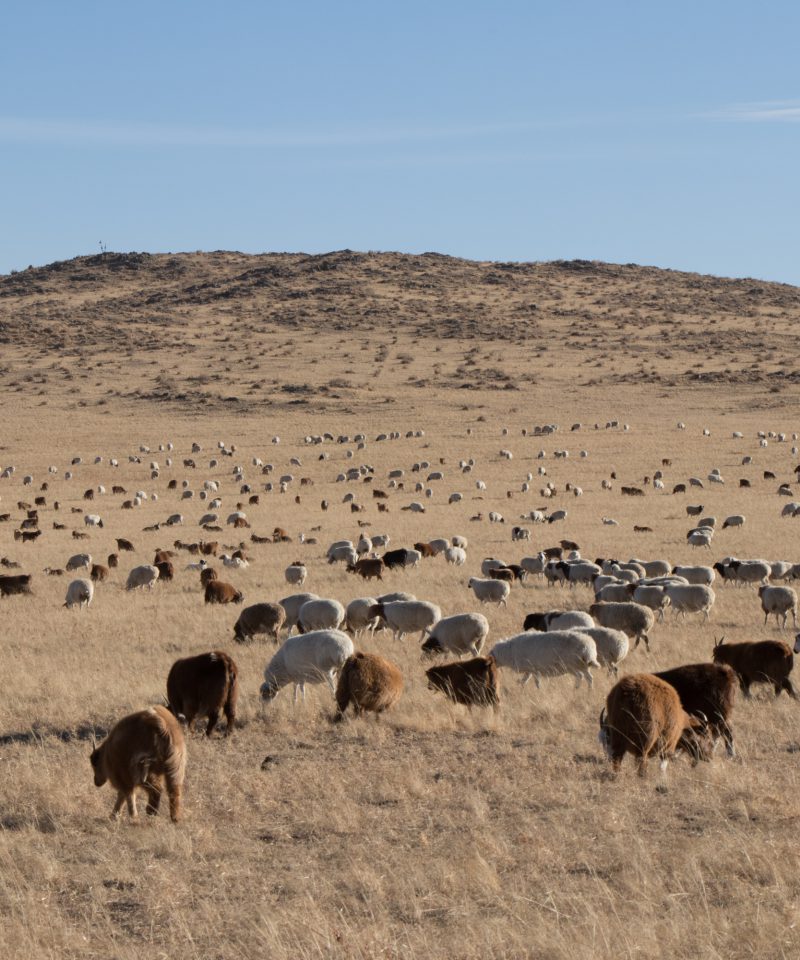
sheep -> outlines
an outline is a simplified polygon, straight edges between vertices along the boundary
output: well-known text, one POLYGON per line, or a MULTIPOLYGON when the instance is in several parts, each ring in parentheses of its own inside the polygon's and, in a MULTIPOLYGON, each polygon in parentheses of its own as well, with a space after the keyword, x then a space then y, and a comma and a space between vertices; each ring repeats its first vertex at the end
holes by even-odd
POLYGON ((442 691, 448 699, 456 703, 466 705, 470 710, 472 706, 492 706, 496 712, 499 707, 499 676, 497 665, 492 657, 478 657, 465 661, 458 661, 429 668, 426 672, 429 689, 442 691))
POLYGON ((751 699, 750 686, 754 683, 772 683, 776 698, 784 689, 793 699, 797 696, 789 676, 793 668, 793 653, 791 648, 783 642, 772 640, 726 644, 724 636, 714 647, 712 657, 715 663, 728 664, 736 673, 745 698, 751 699))
POLYGON ((580 632, 590 637, 595 641, 598 663, 608 669, 610 675, 616 676, 618 672, 618 665, 627 655, 629 651, 629 640, 625 632, 604 627, 593 627, 579 626, 580 632))
POLYGON ((345 610, 341 603, 334 599, 317 598, 307 601, 300 609, 298 615, 298 628, 301 633, 331 629, 338 630, 345 620, 345 610))
POLYGON ((147 587, 151 590, 159 577, 159 571, 157 567, 153 565, 140 565, 131 569, 126 582, 126 590, 130 590, 147 587))
MULTIPOLYGON (((243 594, 231 584, 214 579, 205 584, 204 597, 205 604, 218 604, 239 603, 243 603, 243 594)), ((209 571, 203 571, 204 574, 209 571)))
POLYGON ((529 528, 520 526, 513 526, 511 532, 511 540, 515 542, 518 541, 530 541, 531 537, 531 532, 529 528))
POLYGON ((595 588, 595 600, 602 602, 626 602, 632 599, 632 595, 635 588, 634 583, 613 583, 602 586, 599 590, 595 588))
POLYGON ((642 572, 641 576, 649 578, 668 575, 671 573, 671 566, 669 562, 664 560, 642 561, 633 559, 629 562, 642 568, 642 572))
POLYGON ((327 557, 329 564, 333 564, 337 562, 355 563, 358 558, 357 553, 351 541, 338 541, 329 547, 327 553, 327 557))
POLYGON ((394 705, 401 697, 403 690, 403 678, 400 669, 393 663, 377 655, 360 652, 356 652, 346 660, 340 672, 335 693, 337 708, 334 721, 338 722, 342 720, 347 709, 352 704, 354 714, 357 718, 363 712, 372 712, 377 716, 394 705))
POLYGON ((735 583, 744 584, 766 584, 771 573, 771 566, 764 560, 739 560, 735 558, 729 558, 722 564, 730 570, 726 575, 735 583))
POLYGON ((296 561, 285 569, 285 581, 291 585, 297 585, 302 586, 306 579, 307 573, 306 567, 300 561, 296 561))
POLYGON ((725 519, 722 525, 722 529, 737 527, 743 526, 746 518, 742 515, 731 515, 725 519))
POLYGON ((584 560, 580 560, 576 562, 571 562, 566 565, 565 576, 566 581, 571 585, 580 584, 591 584, 595 577, 601 573, 601 567, 596 564, 584 560))
POLYGON ((711 587, 700 584, 670 584, 664 588, 664 592, 669 601, 670 607, 675 613, 675 619, 681 614, 685 619, 686 613, 703 613, 705 621, 709 620, 711 608, 715 601, 715 594, 711 587))
POLYGON ((665 584, 655 584, 641 583, 634 586, 633 592, 630 598, 633 602, 649 608, 654 611, 659 621, 663 622, 666 608, 670 604, 670 600, 665 591, 665 584))
POLYGON ((465 550, 463 548, 451 546, 444 551, 445 558, 448 563, 453 565, 460 566, 464 565, 467 558, 465 550))
POLYGON ((678 751, 685 751, 693 758, 693 765, 699 760, 709 760, 710 746, 702 733, 703 721, 686 713, 675 688, 663 680, 649 674, 633 674, 622 678, 610 691, 600 718, 600 739, 616 775, 627 752, 636 757, 639 776, 645 776, 647 760, 653 752, 660 757, 662 773, 666 768, 667 762, 678 751))
POLYGON ((468 582, 468 587, 473 590, 476 597, 482 604, 489 603, 493 603, 505 606, 510 592, 510 587, 509 583, 500 580, 471 577, 468 582))
POLYGON ((466 537, 460 535, 456 535, 451 538, 451 546, 455 548, 460 548, 466 550, 468 546, 468 541, 466 537))
POLYGON ((683 578, 690 584, 704 584, 710 587, 715 579, 715 571, 712 567, 704 566, 673 566, 672 573, 683 578))
MULTIPOLYGON (((0 575, 0 597, 13 595, 30 594, 32 575, 28 574, 20 574, 18 575, 0 575)), ((52 570, 46 567, 44 572, 50 575, 62 575, 64 570, 52 570)))
POLYGON ((280 631, 286 619, 286 612, 281 604, 269 602, 263 602, 248 606, 242 610, 234 626, 234 641, 240 643, 248 641, 258 634, 266 634, 272 637, 274 644, 278 643, 280 631))
POLYGON ((324 629, 288 637, 269 662, 264 672, 264 681, 260 688, 260 697, 267 702, 272 701, 282 687, 292 683, 294 687, 294 702, 300 693, 305 701, 305 684, 327 682, 333 695, 336 691, 334 681, 348 659, 354 652, 353 642, 347 634, 335 629, 324 629))
POLYGON ((540 553, 533 557, 523 557, 520 562, 520 565, 527 573, 542 576, 547 565, 547 558, 544 553, 540 553))
POLYGON ((189 729, 197 716, 208 718, 205 734, 209 738, 218 721, 220 713, 224 712, 227 722, 226 735, 230 735, 234 729, 238 691, 238 669, 232 658, 220 650, 174 661, 167 678, 167 707, 178 718, 183 716, 189 729))
POLYGON ((85 605, 88 608, 93 599, 94 587, 91 580, 82 578, 71 581, 68 586, 64 605, 68 610, 77 605, 79 609, 85 605))
POLYGON ((636 641, 634 646, 638 647, 640 641, 644 641, 646 648, 649 652, 649 633, 653 628, 655 620, 652 609, 633 602, 616 603, 610 602, 593 603, 589 608, 589 612, 598 625, 621 630, 636 641))
POLYGON ((775 614, 776 624, 782 615, 781 629, 785 629, 788 615, 791 611, 793 619, 793 625, 797 627, 797 594, 793 588, 785 586, 770 586, 762 585, 758 590, 762 608, 765 615, 765 626, 770 614, 775 614))
POLYGON ((96 515, 86 514, 84 517, 84 525, 88 527, 90 526, 93 527, 103 528, 104 524, 100 516, 96 515))
POLYGON ((498 569, 502 569, 507 567, 507 564, 502 560, 492 557, 483 559, 481 566, 481 572, 483 577, 488 577, 491 570, 498 569))
POLYGON ((420 632, 420 641, 424 640, 426 635, 441 618, 441 610, 437 605, 425 601, 411 600, 387 601, 379 597, 377 602, 369 611, 369 618, 380 618, 393 631, 393 640, 402 640, 407 633, 420 632))
POLYGON ((307 601, 319 599, 318 595, 311 593, 302 593, 289 596, 279 601, 285 612, 285 620, 283 625, 286 627, 290 635, 297 624, 300 610, 307 601))
POLYGON ((78 554, 70 557, 65 565, 65 569, 69 572, 84 568, 91 569, 92 562, 92 558, 90 554, 78 554))
POLYGON ((490 653, 499 667, 505 667, 522 674, 522 684, 525 685, 532 675, 538 690, 542 676, 576 675, 576 686, 580 685, 581 678, 585 678, 591 689, 592 683, 591 667, 599 668, 595 641, 578 629, 544 632, 526 632, 501 641, 494 645, 490 653))
POLYGON ((443 538, 436 538, 429 541, 429 545, 433 552, 433 556, 437 556, 447 550, 451 545, 449 539, 443 538))
POLYGON ((376 598, 368 597, 354 599, 348 603, 345 609, 345 629, 357 638, 363 631, 376 630, 378 619, 369 616, 369 611, 377 602, 376 598))
POLYGON ((459 656, 468 653, 478 657, 489 632, 489 623, 483 615, 478 613, 461 613, 439 620, 429 632, 429 636, 422 646, 423 653, 429 654, 450 652, 459 656))
POLYGON ((691 715, 706 719, 708 732, 716 739, 724 739, 728 756, 733 758, 735 750, 730 720, 738 684, 735 672, 728 665, 712 663, 699 663, 681 666, 654 674, 658 678, 670 684, 677 692, 684 710, 691 715))
POLYGON ((595 621, 589 614, 582 611, 572 610, 570 611, 554 611, 526 614, 523 625, 523 631, 534 630, 541 632, 571 629, 581 630, 595 626, 595 621))
POLYGON ((101 745, 95 746, 90 756, 96 786, 101 788, 108 780, 118 793, 111 819, 118 817, 123 803, 127 803, 128 813, 133 820, 138 816, 135 795, 137 787, 143 787, 147 794, 147 814, 157 814, 165 780, 170 806, 170 815, 173 822, 178 822, 181 815, 181 803, 186 757, 184 738, 178 720, 164 707, 159 705, 122 718, 112 729, 101 745))

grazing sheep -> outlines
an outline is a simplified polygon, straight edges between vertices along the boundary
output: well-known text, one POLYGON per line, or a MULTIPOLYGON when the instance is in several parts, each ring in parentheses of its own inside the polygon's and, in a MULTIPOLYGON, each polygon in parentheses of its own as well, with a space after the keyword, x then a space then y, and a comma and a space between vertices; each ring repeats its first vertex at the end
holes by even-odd
POLYGON ((621 630, 631 638, 635 638, 635 648, 643 640, 648 651, 649 649, 649 633, 653 628, 655 620, 653 612, 649 608, 633 602, 617 603, 601 602, 590 605, 589 612, 598 625, 621 630))
POLYGON ((481 572, 483 577, 488 577, 491 571, 495 569, 501 569, 507 567, 507 564, 502 560, 492 557, 484 559, 481 564, 481 572))
POLYGON ((520 565, 527 573, 542 576, 547 565, 547 558, 544 553, 540 553, 533 557, 523 557, 520 562, 520 565))
POLYGON ((434 625, 422 647, 424 653, 429 654, 449 652, 459 656, 469 653, 478 657, 489 632, 489 624, 485 616, 478 613, 462 613, 441 619, 434 625))
POLYGON ((289 637, 271 659, 264 672, 264 681, 260 689, 261 699, 271 702, 283 686, 294 684, 294 700, 296 703, 299 691, 305 701, 305 684, 327 683, 335 696, 335 679, 347 660, 354 652, 353 642, 348 635, 336 629, 325 629, 289 637))
POLYGON ((151 590, 159 577, 159 572, 158 567, 151 565, 140 565, 132 569, 129 574, 126 583, 126 590, 131 590, 146 587, 151 590))
MULTIPOLYGON (((239 603, 243 603, 243 594, 231 584, 214 579, 206 583, 204 594, 204 602, 207 604, 218 604, 239 603)), ((203 575, 207 572, 203 570, 203 575)))
POLYGON ((708 732, 716 739, 723 738, 728 756, 733 757, 735 753, 733 735, 730 723, 738 684, 735 672, 728 665, 712 663, 699 663, 681 666, 653 674, 675 688, 685 711, 700 718, 707 718, 708 732))
POLYGON ((510 592, 510 584, 501 580, 489 579, 482 579, 474 577, 469 579, 468 583, 468 587, 473 590, 476 597, 482 604, 489 603, 493 603, 505 606, 510 592))
POLYGON ((167 678, 167 693, 168 709, 177 717, 183 716, 190 730, 196 717, 207 717, 206 737, 210 736, 219 719, 220 713, 224 712, 227 723, 226 735, 230 735, 234 729, 238 688, 238 669, 232 658, 222 651, 215 651, 174 661, 167 678))
POLYGON ((660 758, 662 773, 666 768, 667 762, 677 751, 685 751, 692 757, 693 765, 699 760, 708 760, 710 756, 710 745, 702 734, 703 721, 686 713, 675 688, 663 680, 649 674, 634 674, 622 678, 610 691, 600 718, 600 739, 611 762, 614 773, 618 772, 625 754, 630 753, 636 758, 639 776, 645 776, 647 760, 652 753, 660 758))
POLYGON ((429 668, 426 672, 429 689, 441 691, 453 702, 465 705, 469 708, 473 706, 492 706, 496 712, 499 707, 499 675, 496 663, 492 657, 479 657, 465 661, 458 661, 429 668))
POLYGON ((540 688, 540 677, 575 674, 578 687, 582 677, 592 686, 590 667, 599 668, 595 641, 578 629, 538 633, 533 631, 520 634, 495 644, 490 653, 500 667, 505 667, 522 674, 523 686, 533 675, 537 688, 540 688))
POLYGON ((380 618, 393 631, 393 640, 402 640, 405 635, 409 633, 420 632, 420 641, 424 640, 426 635, 441 618, 441 612, 439 607, 430 602, 415 600, 406 600, 388 601, 378 598, 378 602, 369 611, 370 618, 380 618))
POLYGON ((324 630, 338 630, 345 620, 345 610, 341 603, 334 599, 316 598, 303 604, 298 613, 297 625, 301 633, 324 630))
POLYGON ((378 623, 378 618, 368 616, 370 609, 376 605, 377 599, 369 597, 352 599, 345 609, 345 629, 357 638, 362 632, 376 630, 378 623))
POLYGON ((305 565, 298 561, 294 562, 285 569, 285 581, 291 585, 301 585, 306 581, 307 571, 305 565))
POLYGON ((764 586, 759 587, 758 593, 761 600, 762 609, 765 614, 765 626, 770 614, 774 614, 777 625, 779 617, 782 617, 781 629, 785 629, 788 615, 791 612, 793 619, 793 625, 797 627, 797 595, 794 589, 784 586, 764 586))
POLYGON ((771 640, 730 644, 725 644, 724 637, 714 647, 712 656, 715 663, 725 663, 737 673, 743 694, 746 698, 750 698, 750 686, 754 683, 772 683, 776 698, 784 689, 792 697, 796 699, 796 694, 789 676, 793 668, 793 653, 791 648, 783 642, 771 640))
POLYGON ((581 630, 595 626, 595 622, 589 614, 582 611, 572 610, 570 611, 553 611, 527 614, 523 624, 523 630, 535 630, 541 632, 571 629, 581 630))
POLYGON ((112 729, 102 744, 93 749, 90 758, 94 773, 94 783, 99 788, 109 781, 119 794, 111 816, 116 818, 125 802, 131 819, 137 817, 135 792, 138 787, 143 787, 147 794, 147 814, 157 815, 165 780, 170 806, 170 815, 173 822, 180 820, 182 794, 186 757, 184 737, 178 721, 165 707, 155 706, 146 710, 124 717, 112 729))
POLYGON ((654 611, 658 620, 663 622, 666 608, 670 605, 670 600, 665 591, 666 584, 651 584, 641 583, 638 585, 634 586, 633 593, 630 599, 636 603, 649 608, 654 611))
POLYGON ((590 627, 582 626, 578 628, 580 632, 592 638, 595 642, 597 653, 597 660, 600 665, 606 667, 611 675, 616 676, 618 672, 618 665, 627 655, 629 651, 629 640, 625 632, 604 627, 590 627))
POLYGON ((68 586, 64 607, 70 610, 73 606, 77 605, 79 609, 85 605, 87 607, 92 603, 94 588, 92 581, 88 579, 74 579, 68 586))
POLYGON ((715 601, 715 594, 711 587, 700 584, 670 584, 663 589, 676 618, 681 614, 684 618, 687 613, 703 613, 705 620, 709 620, 711 608, 715 601))
MULTIPOLYGON (((31 594, 31 586, 32 574, 20 574, 18 575, 0 575, 0 597, 15 595, 27 594, 31 594)), ((52 570, 49 568, 45 568, 45 572, 49 575, 63 575, 63 570, 52 570)))
POLYGON ((394 705, 401 697, 403 690, 403 678, 400 669, 393 663, 377 655, 358 652, 347 658, 341 670, 335 693, 337 705, 337 711, 333 719, 338 722, 342 720, 347 709, 351 704, 356 718, 363 712, 372 712, 377 716, 394 705))
POLYGON ((110 572, 107 566, 100 564, 92 564, 90 573, 90 577, 93 582, 100 582, 105 581, 108 579, 110 572))
POLYGON ((709 586, 714 582, 715 576, 715 571, 712 567, 704 566, 673 566, 672 570, 672 574, 682 577, 690 584, 704 584, 709 586))
POLYGON ((467 556, 465 550, 459 547, 451 546, 444 553, 446 561, 450 564, 458 566, 463 566, 466 562, 467 556))
POLYGON ((595 589, 595 600, 602 602, 626 602, 632 599, 633 592, 636 589, 634 583, 612 583, 603 585, 599 590, 595 589))
POLYGON ((274 644, 278 643, 280 631, 286 619, 286 613, 282 604, 269 602, 263 602, 248 606, 242 610, 234 626, 234 641, 241 643, 251 640, 255 635, 264 634, 272 637, 274 644))
POLYGON ((91 569, 92 561, 91 555, 83 553, 71 556, 68 560, 64 568, 69 572, 84 568, 91 569))
POLYGON ((745 521, 745 517, 742 515, 731 515, 725 519, 722 525, 722 530, 731 527, 740 527, 744 525, 745 521))

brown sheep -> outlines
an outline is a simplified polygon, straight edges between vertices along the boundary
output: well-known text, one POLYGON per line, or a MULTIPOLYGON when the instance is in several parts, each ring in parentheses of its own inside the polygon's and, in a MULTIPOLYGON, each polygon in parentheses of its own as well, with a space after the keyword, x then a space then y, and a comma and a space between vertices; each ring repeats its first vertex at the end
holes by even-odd
POLYGON ((134 553, 135 549, 131 541, 123 538, 117 538, 116 541, 118 550, 121 552, 126 551, 134 553))
POLYGON ((730 722, 736 695, 737 679, 735 672, 725 664, 699 663, 681 666, 654 674, 674 687, 678 694, 684 709, 688 714, 706 718, 708 722, 708 731, 715 739, 722 738, 725 742, 728 755, 732 757, 735 753, 733 737, 730 722))
POLYGON ((159 581, 172 581, 174 578, 174 567, 170 560, 163 560, 153 564, 159 569, 159 581))
POLYGON ((429 543, 422 542, 414 543, 414 548, 420 553, 423 558, 431 558, 436 556, 436 552, 433 547, 431 547, 429 543))
POLYGON ((786 643, 772 640, 724 644, 724 636, 714 647, 712 656, 715 663, 723 663, 729 665, 737 673, 744 697, 750 698, 750 686, 754 683, 769 683, 773 685, 776 697, 785 689, 792 698, 797 697, 789 676, 793 668, 793 652, 786 643))
POLYGON ((361 558, 354 564, 349 564, 346 571, 357 574, 366 580, 377 578, 379 580, 383 579, 382 574, 385 568, 383 560, 379 558, 361 558))
POLYGON ((92 564, 90 574, 91 580, 94 582, 101 582, 107 580, 109 576, 109 569, 107 566, 100 564, 92 564))
POLYGON ((377 716, 394 705, 403 693, 403 678, 400 669, 393 663, 377 655, 358 652, 348 658, 343 666, 339 676, 336 692, 337 710, 334 721, 338 722, 342 720, 346 711, 351 704, 356 718, 363 712, 372 712, 377 716))
POLYGON ((204 598, 206 603, 218 604, 239 603, 243 602, 243 594, 232 585, 223 581, 213 580, 206 584, 204 598))
POLYGON ((110 569, 118 567, 118 554, 113 553, 108 556, 107 560, 107 564, 110 569))
POLYGON ((210 582, 218 580, 218 573, 216 569, 210 566, 200 570, 200 578, 201 586, 204 587, 210 582))
POLYGON ((95 747, 90 756, 96 786, 101 788, 108 780, 118 793, 111 818, 117 818, 124 802, 132 819, 137 817, 136 796, 136 787, 143 787, 147 794, 147 814, 157 815, 165 780, 170 806, 170 815, 173 822, 180 820, 186 757, 184 736, 177 720, 165 707, 155 706, 146 710, 126 716, 115 725, 101 745, 95 747))
POLYGON ((254 635, 263 633, 272 637, 274 642, 278 643, 280 631, 286 619, 286 614, 283 606, 277 603, 263 602, 244 608, 239 616, 234 627, 234 640, 241 643, 250 640, 254 635))
POLYGON ((489 571, 489 576, 491 579, 500 580, 504 582, 512 583, 515 579, 514 571, 506 567, 494 568, 489 571))
POLYGON ((184 717, 190 730, 196 717, 207 717, 206 736, 210 736, 220 718, 220 713, 224 712, 227 723, 226 735, 230 735, 234 729, 238 691, 238 669, 232 658, 221 650, 177 660, 170 669, 167 680, 167 697, 169 710, 177 717, 184 717))
POLYGON ((645 776, 648 757, 655 753, 660 759, 663 772, 669 759, 679 750, 689 753, 695 766, 698 760, 709 760, 711 743, 702 734, 704 725, 703 721, 686 713, 675 688, 665 681, 649 674, 631 674, 616 683, 610 692, 600 718, 600 738, 611 762, 614 773, 618 772, 625 754, 630 753, 637 758, 639 776, 645 776))
POLYGON ((30 594, 32 574, 21 574, 19 575, 0 575, 0 597, 16 594, 30 594))
POLYGON ((292 542, 290 537, 284 529, 279 527, 275 527, 273 533, 273 542, 292 542))
POLYGON ((199 550, 202 555, 209 556, 217 556, 219 549, 219 543, 216 541, 207 542, 201 541, 199 545, 199 550))
POLYGON ((153 562, 153 565, 158 565, 158 563, 168 561, 175 557, 174 551, 168 550, 159 550, 156 551, 153 562))
POLYGON ((499 675, 497 666, 493 657, 477 657, 469 660, 453 662, 429 668, 426 672, 429 689, 440 690, 453 702, 463 704, 470 708, 474 705, 481 706, 492 706, 496 712, 499 707, 499 675))

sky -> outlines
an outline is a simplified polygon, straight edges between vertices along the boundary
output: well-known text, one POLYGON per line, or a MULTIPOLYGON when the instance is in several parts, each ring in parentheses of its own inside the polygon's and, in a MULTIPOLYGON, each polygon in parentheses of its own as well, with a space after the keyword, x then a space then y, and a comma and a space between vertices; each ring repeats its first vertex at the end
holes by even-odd
POLYGON ((480 260, 592 259, 800 283, 800 3, 705 0, 635 3, 631 0, 405 1, 143 0, 133 5, 85 0, 10 0, 4 6, 0 48, 0 273, 107 250, 162 252, 233 249, 246 252, 355 250, 433 251, 480 260))

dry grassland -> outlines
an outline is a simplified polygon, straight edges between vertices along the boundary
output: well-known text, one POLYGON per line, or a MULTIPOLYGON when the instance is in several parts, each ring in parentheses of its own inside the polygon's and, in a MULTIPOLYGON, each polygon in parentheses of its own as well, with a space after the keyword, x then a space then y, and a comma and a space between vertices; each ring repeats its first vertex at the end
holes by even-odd
MULTIPOLYGON (((239 607, 206 608, 187 554, 179 554, 176 581, 141 594, 123 591, 127 571, 176 539, 195 540, 206 504, 167 490, 169 479, 220 480, 223 519, 241 499, 231 468, 241 462, 262 503, 245 507, 253 530, 226 529, 218 538, 229 546, 281 524, 296 542, 252 546, 250 568, 221 574, 243 590, 246 604, 289 595, 282 571, 295 558, 308 565, 307 590, 345 602, 374 591, 323 558, 329 541, 359 533, 358 519, 391 536, 391 547, 455 533, 469 537, 467 566, 453 569, 440 558, 407 572, 387 573, 383 590, 406 590, 440 605, 444 615, 478 608, 465 584, 487 555, 512 561, 566 537, 579 541, 584 555, 709 563, 728 554, 800 561, 796 521, 780 519, 779 481, 794 481, 791 442, 759 448, 755 431, 798 429, 797 362, 782 334, 797 313, 798 291, 750 281, 718 281, 595 265, 592 272, 537 264, 550 290, 574 305, 581 286, 607 298, 610 272, 626 310, 661 296, 659 309, 684 310, 662 352, 647 351, 646 326, 629 321, 628 347, 614 343, 620 318, 588 311, 580 351, 543 297, 546 332, 500 319, 500 283, 484 284, 496 301, 485 328, 447 327, 455 312, 422 284, 426 330, 416 324, 412 289, 432 261, 367 257, 374 287, 354 279, 341 330, 332 330, 321 292, 288 327, 266 294, 291 300, 275 275, 257 303, 240 291, 197 303, 180 300, 167 278, 149 276, 130 292, 108 262, 91 258, 97 277, 82 294, 72 274, 90 261, 3 279, 0 466, 17 465, 13 479, 0 481, 1 553, 34 574, 34 596, 1 600, 3 696, 0 700, 0 941, 9 960, 56 958, 412 957, 695 958, 796 957, 800 951, 800 859, 797 842, 798 704, 762 689, 733 714, 739 760, 671 764, 663 794, 655 765, 642 782, 628 759, 614 782, 597 741, 597 718, 612 681, 597 671, 592 692, 564 678, 525 688, 504 673, 500 714, 452 706, 426 687, 417 638, 394 643, 386 633, 358 643, 399 663, 408 684, 402 701, 385 717, 330 724, 333 703, 326 686, 310 687, 306 702, 293 707, 289 689, 263 709, 257 692, 272 643, 235 644, 231 636, 239 607), (162 697, 173 659, 216 648, 231 652, 241 668, 240 726, 232 739, 189 737, 185 820, 109 821, 114 792, 92 786, 89 734, 162 697), (86 548, 102 562, 120 535, 136 543, 86 612, 61 608, 69 576, 48 579, 41 571, 86 548), (547 502, 570 511, 566 523, 534 527, 531 545, 511 544, 510 527, 522 513, 543 506, 537 477, 523 496, 520 483, 542 462, 560 490, 572 480, 585 494, 547 502), (718 532, 711 556, 686 547, 686 502, 703 503, 710 515, 746 514, 745 528, 718 532), (374 485, 385 489, 389 469, 406 469, 406 490, 391 494, 388 514, 379 514, 366 484, 335 484, 338 472, 363 462, 375 466, 374 485), (43 479, 51 482, 37 544, 14 542, 19 499, 32 501, 43 479), (399 509, 413 499, 411 464, 424 458, 445 474, 422 516, 399 509), (684 284, 727 332, 708 353, 689 340, 705 328, 687 319, 692 300, 684 284), (87 505, 81 493, 101 482, 159 494, 131 512, 109 493, 87 505), (291 455, 315 485, 267 495, 262 483, 289 469, 291 455), (719 467, 727 483, 682 497, 670 495, 671 485, 719 467), (639 484, 666 458, 666 492, 621 498, 620 484, 639 484), (365 451, 349 445, 305 446, 302 437, 327 431, 368 436, 365 451), (778 317, 760 327, 741 305, 756 286, 778 317), (375 289, 395 274, 402 315, 394 325, 375 289), (73 541, 84 522, 73 506, 103 515, 107 527, 73 541), (688 353, 704 369, 733 371, 713 384, 686 375, 688 353), (418 429, 424 438, 374 443, 378 431, 418 429), (217 439, 236 444, 237 453, 208 470, 217 439), (522 437, 521 430, 546 421, 561 425, 551 438, 522 437), (180 466, 194 439, 204 446, 194 471, 180 466), (180 510, 185 526, 142 532, 180 510), (469 520, 492 509, 506 516, 506 525, 469 520), (591 429, 613 417, 629 423, 631 431, 591 429), (254 455, 276 465, 269 479, 250 466, 254 455), (340 501, 351 490, 366 507, 359 515, 340 501), (169 439, 176 445, 171 469, 157 446, 169 439), (84 457, 71 482, 62 476, 76 454, 84 457), (457 462, 473 455, 473 475, 461 476, 457 462), (619 478, 610 492, 599 486, 613 469, 619 478), (150 480, 150 458, 163 466, 158 480, 150 480), (131 465, 141 442, 154 451, 131 465), (150 322, 148 310, 163 311, 163 326, 150 322)), ((708 659, 715 635, 737 640, 793 636, 764 624, 755 590, 718 587, 711 623, 668 621, 654 630, 651 654, 633 651, 622 668, 633 673, 708 659)), ((590 603, 589 590, 560 591, 535 581, 513 587, 507 609, 488 609, 490 643, 519 631, 526 612, 590 603)), ((448 261, 459 305, 488 297, 467 275, 474 266, 505 277, 504 268, 448 261)), ((236 254, 186 258, 183 286, 221 283, 214 264, 236 254)))

